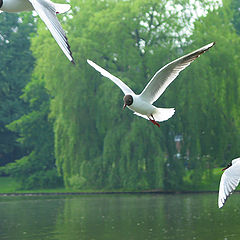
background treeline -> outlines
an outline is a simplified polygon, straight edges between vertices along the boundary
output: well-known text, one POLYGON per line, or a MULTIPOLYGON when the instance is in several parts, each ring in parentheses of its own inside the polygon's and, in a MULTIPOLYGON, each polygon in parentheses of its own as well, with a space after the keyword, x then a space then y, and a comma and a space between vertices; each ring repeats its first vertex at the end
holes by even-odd
POLYGON ((141 0, 125 1, 71 0, 72 10, 67 14, 58 16, 67 34, 76 62, 75 68, 69 63, 41 21, 35 21, 31 13, 16 15, 0 14, 0 98, 1 102, 0 109, 0 156, 1 174, 16 177, 24 189, 55 187, 63 184, 67 187, 82 189, 124 189, 128 190, 161 188, 174 189, 197 188, 202 181, 211 180, 213 169, 224 165, 239 154, 240 144, 240 100, 239 96, 240 88, 240 35, 240 4, 239 0, 207 1, 195 1, 195 4, 187 0, 141 0), (148 121, 135 116, 129 110, 121 111, 123 93, 110 81, 102 77, 86 63, 86 59, 91 59, 121 79, 139 93, 157 70, 170 61, 215 40, 216 45, 185 70, 156 103, 160 107, 175 107, 176 113, 170 120, 162 123, 159 129, 148 121))

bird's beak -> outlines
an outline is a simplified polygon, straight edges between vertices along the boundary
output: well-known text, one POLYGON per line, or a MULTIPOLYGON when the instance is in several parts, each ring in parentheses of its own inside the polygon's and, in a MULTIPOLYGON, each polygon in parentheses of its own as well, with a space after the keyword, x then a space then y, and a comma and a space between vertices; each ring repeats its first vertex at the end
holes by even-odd
POLYGON ((125 109, 127 105, 125 103, 123 106, 123 109, 125 109))

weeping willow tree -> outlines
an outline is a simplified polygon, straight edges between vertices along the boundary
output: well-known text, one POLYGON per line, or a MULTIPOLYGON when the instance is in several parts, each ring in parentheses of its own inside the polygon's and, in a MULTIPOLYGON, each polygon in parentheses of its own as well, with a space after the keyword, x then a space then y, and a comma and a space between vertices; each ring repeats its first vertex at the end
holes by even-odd
MULTIPOLYGON (((179 113, 173 121, 175 131, 179 132, 183 137, 182 147, 181 152, 182 156, 181 160, 187 170, 191 172, 191 184, 196 187, 207 177, 211 178, 212 169, 224 165, 232 159, 238 156, 239 148, 239 109, 239 85, 240 73, 238 64, 239 60, 239 43, 240 39, 232 25, 233 13, 229 7, 229 1, 223 1, 223 5, 217 9, 211 11, 205 16, 200 18, 195 22, 193 33, 188 41, 192 41, 192 50, 197 48, 211 41, 216 41, 216 46, 196 60, 198 62, 191 65, 188 71, 184 71, 176 85, 177 91, 177 95, 182 97, 178 105, 179 113), (184 84, 180 83, 182 78, 184 78, 184 84), (206 176, 206 170, 208 170, 208 176, 206 176)), ((177 169, 169 168, 168 175, 172 175, 176 174, 177 169)), ((166 180, 166 185, 173 185, 170 177, 170 181, 166 180)), ((176 165, 176 160, 168 164, 176 165)))
MULTIPOLYGON (((38 25, 38 36, 32 40, 32 49, 37 60, 34 75, 45 81, 46 87, 51 96, 51 116, 54 122, 55 156, 59 173, 63 175, 66 186, 80 188, 116 188, 133 189, 162 188, 164 183, 166 187, 178 189, 184 184, 184 175, 191 169, 202 170, 194 174, 192 181, 196 183, 203 176, 203 170, 223 163, 236 152, 238 145, 230 138, 238 139, 238 102, 237 98, 239 72, 236 61, 232 64, 232 57, 238 59, 238 47, 231 41, 239 41, 231 24, 231 15, 226 14, 228 5, 208 12, 207 16, 199 18, 190 37, 193 11, 187 11, 193 8, 187 0, 177 1, 138 0, 130 1, 83 1, 71 0, 72 11, 64 16, 60 16, 63 27, 67 30, 70 43, 76 63, 75 67, 69 63, 41 21, 38 25), (172 60, 204 45, 217 39, 217 45, 185 70, 156 103, 160 107, 176 107, 176 113, 171 119, 161 125, 160 129, 145 120, 135 116, 128 110, 122 111, 122 92, 109 80, 102 77, 86 63, 86 59, 91 59, 121 79, 137 93, 140 93, 149 80, 160 67, 172 60), (177 135, 182 137, 181 148, 177 149, 174 139, 177 135), (224 30, 221 26, 227 26, 224 30)), ((210 6, 205 4, 206 10, 210 6)))
POLYGON ((54 119, 55 145, 55 153, 59 172, 63 174, 66 186, 101 188, 123 188, 127 189, 144 188, 154 188, 163 186, 163 165, 167 157, 165 153, 167 141, 163 138, 168 129, 163 128, 158 129, 147 121, 136 117, 129 111, 121 111, 122 99, 122 93, 112 82, 99 76, 86 62, 87 57, 92 59, 120 78, 139 93, 154 73, 164 64, 178 54, 176 50, 186 36, 182 30, 189 24, 191 16, 183 11, 188 7, 188 1, 118 1, 96 1, 92 0, 87 2, 83 1, 71 1, 72 11, 62 19, 63 27, 67 29, 70 42, 77 64, 74 68, 66 60, 56 44, 40 21, 38 28, 38 37, 33 39, 32 49, 37 60, 35 74, 45 79, 47 88, 52 96, 51 105, 51 115, 54 119))

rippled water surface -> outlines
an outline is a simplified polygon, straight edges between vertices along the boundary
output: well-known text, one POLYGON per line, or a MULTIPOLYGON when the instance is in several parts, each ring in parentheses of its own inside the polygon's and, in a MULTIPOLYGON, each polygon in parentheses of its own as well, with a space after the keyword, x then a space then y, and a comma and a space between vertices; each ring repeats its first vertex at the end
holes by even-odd
POLYGON ((192 239, 213 240, 236 240, 240 239, 240 193, 234 193, 228 200, 225 206, 221 209, 217 209, 217 194, 195 194, 157 195, 153 194, 135 195, 115 194, 117 195, 89 195, 65 197, 0 197, 0 240, 23 240, 27 239, 38 240, 52 239, 57 240, 145 240, 163 239, 186 240, 192 239))

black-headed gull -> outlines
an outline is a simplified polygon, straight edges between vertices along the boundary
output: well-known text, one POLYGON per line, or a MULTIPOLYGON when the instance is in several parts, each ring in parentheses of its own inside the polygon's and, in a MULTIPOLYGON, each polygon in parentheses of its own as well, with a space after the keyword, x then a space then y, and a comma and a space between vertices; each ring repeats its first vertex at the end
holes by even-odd
POLYGON ((240 158, 236 158, 238 159, 231 160, 233 161, 227 165, 229 166, 221 170, 225 172, 222 174, 219 188, 218 205, 219 208, 222 208, 225 203, 227 199, 237 187, 240 181, 240 158))
POLYGON ((5 12, 13 12, 30 11, 35 10, 46 25, 54 38, 66 56, 73 64, 75 62, 74 61, 66 35, 59 22, 56 15, 58 13, 62 13, 66 12, 70 9, 70 5, 68 4, 61 4, 53 3, 52 1, 48 0, 0 0, 0 12, 4 11, 5 12))
POLYGON ((197 50, 175 60, 161 68, 153 77, 144 89, 141 94, 137 95, 124 83, 119 79, 108 72, 90 60, 86 60, 89 64, 103 75, 111 80, 117 85, 118 85, 125 95, 123 99, 124 100, 124 104, 123 108, 127 107, 132 110, 135 114, 151 121, 155 125, 160 126, 158 122, 167 120, 172 117, 175 111, 174 108, 157 108, 152 105, 163 93, 169 85, 179 74, 183 70, 192 62, 203 53, 212 47, 215 43, 215 41, 197 50))

